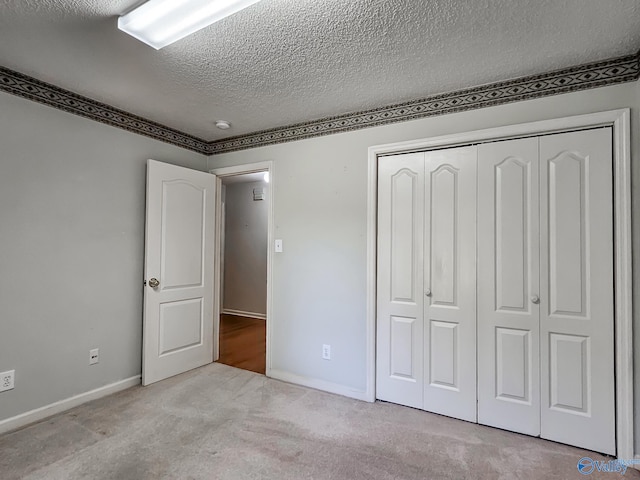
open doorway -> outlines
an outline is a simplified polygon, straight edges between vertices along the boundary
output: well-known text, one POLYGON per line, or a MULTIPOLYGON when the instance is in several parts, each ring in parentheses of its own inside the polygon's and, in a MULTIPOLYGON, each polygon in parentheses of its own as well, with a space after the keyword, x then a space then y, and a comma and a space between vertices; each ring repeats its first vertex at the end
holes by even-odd
POLYGON ((268 169, 219 176, 219 279, 220 291, 216 333, 217 339, 217 362, 262 374, 266 374, 268 291, 270 186, 268 169))

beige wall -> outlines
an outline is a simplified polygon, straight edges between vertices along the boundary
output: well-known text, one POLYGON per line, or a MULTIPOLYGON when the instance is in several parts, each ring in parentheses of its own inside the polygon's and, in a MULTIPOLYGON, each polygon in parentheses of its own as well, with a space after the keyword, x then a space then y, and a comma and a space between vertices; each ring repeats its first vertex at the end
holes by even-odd
POLYGON ((225 206, 225 233, 223 309, 228 309, 250 313, 266 314, 267 292, 267 283, 268 187, 265 182, 251 182, 226 185, 225 206), (257 188, 264 190, 266 196, 265 200, 253 201, 253 190, 257 188))
MULTIPOLYGON (((285 252, 274 256, 273 287, 273 315, 271 319, 271 338, 272 366, 275 370, 360 391, 366 388, 366 264, 367 150, 370 146, 527 122, 622 108, 632 107, 632 161, 638 161, 640 152, 638 130, 639 88, 636 82, 608 87, 384 126, 213 156, 208 162, 210 168, 265 161, 274 161, 272 189, 276 232, 275 236, 284 240, 285 252), (320 357, 322 344, 332 344, 332 361, 326 361, 320 357)), ((640 206, 637 193, 634 197, 634 245, 638 244, 640 228, 640 206)), ((637 253, 634 259, 634 299, 640 302, 640 264, 637 253)), ((634 169, 634 193, 640 186, 639 169, 634 169)), ((640 385, 640 361, 636 355, 636 385, 640 385)), ((640 326, 636 320, 636 346, 640 346, 640 326)), ((637 412, 640 412, 640 392, 636 392, 637 412)), ((636 450, 640 451, 640 435, 636 435, 636 450)), ((636 416, 636 430, 640 431, 639 420, 636 416)))
POLYGON ((141 368, 142 299, 146 159, 150 158, 202 170, 207 163, 204 156, 0 92, 0 371, 16 369, 15 390, 0 393, 0 420, 140 374, 141 368), (88 366, 89 348, 100 348, 100 364, 88 366))

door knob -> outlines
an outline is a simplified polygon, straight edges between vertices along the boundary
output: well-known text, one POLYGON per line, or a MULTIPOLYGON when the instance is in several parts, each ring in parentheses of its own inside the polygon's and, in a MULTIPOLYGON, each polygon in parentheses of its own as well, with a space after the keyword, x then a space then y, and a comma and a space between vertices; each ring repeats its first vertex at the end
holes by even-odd
POLYGON ((531 302, 535 304, 538 304, 540 300, 538 295, 533 295, 531 298, 531 302))
POLYGON ((429 297, 431 296, 431 291, 430 289, 426 289, 425 291, 425 295, 429 297))
POLYGON ((148 283, 149 283, 149 286, 153 288, 157 288, 158 287, 160 282, 155 278, 151 278, 148 283))

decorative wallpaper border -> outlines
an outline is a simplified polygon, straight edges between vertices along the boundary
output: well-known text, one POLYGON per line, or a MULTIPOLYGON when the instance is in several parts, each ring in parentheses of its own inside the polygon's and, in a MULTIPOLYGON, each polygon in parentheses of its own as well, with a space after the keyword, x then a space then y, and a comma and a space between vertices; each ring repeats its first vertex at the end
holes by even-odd
POLYGON ((637 80, 640 76, 640 51, 635 54, 599 62, 576 66, 547 73, 484 85, 448 93, 433 95, 422 99, 344 115, 263 131, 216 141, 209 143, 207 153, 211 155, 349 131, 392 123, 474 109, 598 87, 637 80))
POLYGON ((41 103, 106 124, 194 151, 205 154, 207 150, 208 142, 193 136, 133 114, 83 96, 0 66, 0 90, 41 103))
POLYGON ((210 142, 69 91, 0 66, 0 90, 135 133, 149 137, 206 155, 212 155, 360 129, 432 116, 440 115, 508 103, 637 80, 640 76, 640 50, 637 54, 572 67, 538 75, 529 76, 431 96, 418 100, 296 124, 210 142))

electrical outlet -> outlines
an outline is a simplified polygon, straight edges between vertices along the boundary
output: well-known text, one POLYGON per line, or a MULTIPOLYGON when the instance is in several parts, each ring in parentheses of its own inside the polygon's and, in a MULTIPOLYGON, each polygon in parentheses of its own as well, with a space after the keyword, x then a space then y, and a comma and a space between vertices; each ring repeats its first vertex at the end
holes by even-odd
POLYGON ((97 364, 99 361, 99 349, 97 348, 95 349, 90 350, 89 355, 89 365, 97 364))
POLYGON ((322 358, 326 360, 330 360, 331 358, 331 346, 329 345, 323 344, 322 349, 322 358))
POLYGON ((8 371, 0 373, 0 392, 10 390, 14 388, 15 370, 10 370, 12 371, 8 371))

